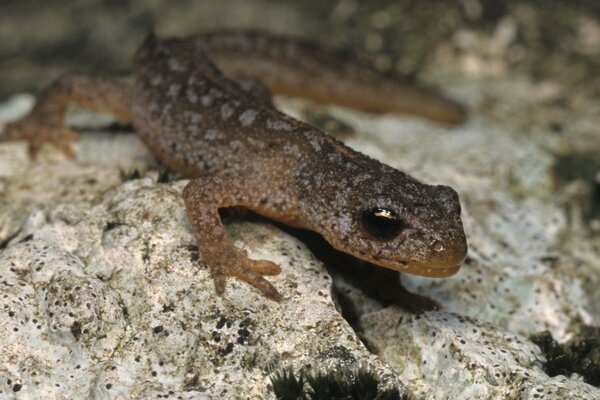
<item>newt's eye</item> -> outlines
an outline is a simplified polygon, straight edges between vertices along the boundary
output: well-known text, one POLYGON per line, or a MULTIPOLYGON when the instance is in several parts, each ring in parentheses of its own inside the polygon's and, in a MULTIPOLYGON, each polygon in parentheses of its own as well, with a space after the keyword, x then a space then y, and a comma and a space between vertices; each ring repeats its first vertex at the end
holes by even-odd
POLYGON ((377 207, 375 208, 363 211, 362 216, 362 226, 368 233, 379 239, 388 239, 396 235, 401 230, 403 225, 398 215, 395 211, 381 207, 377 207))

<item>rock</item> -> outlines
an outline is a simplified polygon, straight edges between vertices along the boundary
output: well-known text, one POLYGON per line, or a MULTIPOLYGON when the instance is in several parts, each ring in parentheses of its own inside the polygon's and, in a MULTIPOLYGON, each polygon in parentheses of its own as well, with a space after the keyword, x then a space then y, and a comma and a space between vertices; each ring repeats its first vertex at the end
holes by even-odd
MULTIPOLYGON (((18 392, 20 396, 62 398, 151 398, 169 394, 183 398, 253 399, 269 394, 270 374, 285 367, 313 370, 367 368, 376 372, 385 384, 407 391, 391 368, 367 350, 337 310, 331 294, 331 279, 320 263, 298 241, 267 224, 232 222, 227 226, 237 246, 247 249, 251 257, 270 259, 282 265, 285 272, 272 279, 286 299, 280 303, 271 302, 247 285, 230 279, 224 297, 217 296, 209 272, 203 265, 180 198, 185 181, 157 184, 155 172, 123 183, 119 167, 64 160, 55 150, 48 148, 37 161, 27 164, 24 143, 0 145, 3 190, 1 200, 3 249, 0 253, 0 273, 3 290, 0 330, 5 338, 0 353, 2 393, 18 392)), ((110 138, 115 149, 132 144, 132 136, 110 138)), ((85 148, 98 138, 90 137, 78 144, 78 149, 85 148)))
POLYGON ((600 391, 578 379, 569 379, 563 376, 547 377, 542 368, 544 357, 537 346, 525 337, 511 333, 491 324, 485 324, 459 315, 446 312, 432 312, 421 315, 411 315, 391 307, 364 315, 360 322, 361 329, 368 341, 376 346, 378 354, 389 363, 418 398, 505 399, 509 398, 532 399, 538 398, 551 399, 564 399, 573 396, 583 399, 598 399, 600 391))

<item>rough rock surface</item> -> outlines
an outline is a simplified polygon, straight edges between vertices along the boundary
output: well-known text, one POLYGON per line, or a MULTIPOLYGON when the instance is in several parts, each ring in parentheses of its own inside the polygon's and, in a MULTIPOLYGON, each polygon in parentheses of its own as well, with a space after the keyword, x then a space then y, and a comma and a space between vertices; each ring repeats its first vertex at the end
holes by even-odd
MULTIPOLYGON (((268 394, 270 372, 287 366, 320 369, 369 367, 381 376, 384 384, 403 388, 399 378, 386 364, 367 351, 347 322, 339 315, 331 295, 331 279, 319 262, 296 240, 267 225, 233 223, 228 226, 237 245, 248 250, 251 256, 270 259, 282 265, 285 271, 273 280, 286 299, 279 304, 268 300, 247 285, 231 281, 224 297, 216 296, 208 270, 203 267, 180 197, 184 182, 156 184, 156 174, 122 182, 119 166, 86 165, 85 161, 72 162, 50 149, 35 162, 29 164, 23 144, 0 145, 0 164, 2 168, 1 239, 6 247, 0 251, 0 274, 2 287, 0 329, 4 338, 0 353, 0 397, 37 398, 152 398, 169 394, 176 398, 254 399, 268 394)), ((138 145, 130 137, 116 137, 112 144, 122 149, 131 144, 133 153, 138 145)), ((78 144, 83 159, 88 141, 101 140, 91 137, 78 144)))

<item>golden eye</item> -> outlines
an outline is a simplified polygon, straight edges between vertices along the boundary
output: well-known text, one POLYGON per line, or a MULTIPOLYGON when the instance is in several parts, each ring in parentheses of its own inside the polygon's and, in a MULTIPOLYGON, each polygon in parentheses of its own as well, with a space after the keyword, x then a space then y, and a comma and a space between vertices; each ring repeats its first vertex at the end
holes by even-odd
POLYGON ((375 208, 363 211, 362 216, 362 226, 370 234, 379 239, 388 239, 394 236, 402 229, 403 225, 397 213, 390 209, 382 207, 377 207, 375 208))

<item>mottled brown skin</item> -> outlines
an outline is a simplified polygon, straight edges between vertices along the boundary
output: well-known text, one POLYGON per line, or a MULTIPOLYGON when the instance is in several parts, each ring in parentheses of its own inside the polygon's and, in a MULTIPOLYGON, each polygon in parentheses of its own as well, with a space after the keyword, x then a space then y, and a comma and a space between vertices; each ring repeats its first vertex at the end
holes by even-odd
POLYGON ((384 111, 412 111, 447 122, 462 120, 462 110, 453 104, 389 76, 380 75, 364 66, 340 59, 308 43, 256 33, 219 33, 199 35, 183 39, 158 39, 151 35, 143 44, 134 57, 134 86, 78 75, 65 75, 43 93, 29 116, 8 126, 1 139, 28 139, 34 154, 43 142, 50 142, 72 155, 69 143, 77 136, 63 124, 67 105, 73 103, 96 110, 111 112, 122 121, 132 123, 136 132, 156 157, 169 168, 192 179, 183 191, 186 209, 205 263, 210 267, 218 293, 223 293, 226 276, 234 276, 256 287, 269 298, 280 300, 279 292, 262 276, 281 272, 273 262, 248 259, 245 253, 233 247, 222 225, 218 209, 231 206, 242 206, 289 225, 318 232, 335 248, 381 266, 399 271, 434 277, 444 277, 456 273, 466 255, 467 247, 460 217, 460 206, 456 192, 449 187, 425 185, 405 174, 353 150, 315 128, 279 112, 271 105, 269 91, 252 77, 259 77, 271 89, 371 110, 384 111), (382 207, 397 213, 400 229, 391 237, 379 238, 367 229, 362 218, 365 210, 382 207), (244 88, 225 76, 212 60, 231 76, 243 77, 244 88), (392 89, 386 102, 381 101, 381 90, 392 89), (413 99, 418 106, 403 107, 413 99), (435 105, 430 110, 424 99, 435 105))
POLYGON ((369 66, 356 61, 350 57, 307 41, 267 35, 260 31, 240 32, 221 31, 199 35, 194 38, 196 46, 208 53, 220 70, 230 77, 247 76, 260 77, 273 92, 293 96, 298 96, 325 103, 333 103, 371 112, 393 112, 408 113, 444 123, 454 124, 462 122, 465 117, 465 111, 460 105, 442 97, 433 90, 413 85, 395 74, 383 75, 369 66))

